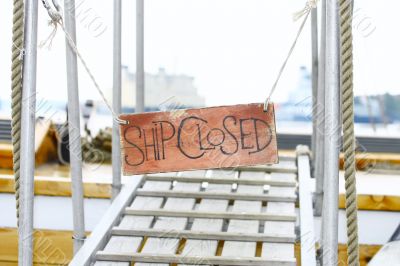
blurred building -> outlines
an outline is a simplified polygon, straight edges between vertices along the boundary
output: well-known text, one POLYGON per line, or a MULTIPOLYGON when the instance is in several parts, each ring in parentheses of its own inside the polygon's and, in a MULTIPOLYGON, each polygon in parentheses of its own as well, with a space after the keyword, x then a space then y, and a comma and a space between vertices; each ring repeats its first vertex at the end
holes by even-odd
MULTIPOLYGON (((202 107, 205 105, 204 97, 199 95, 197 89, 194 85, 194 78, 186 75, 175 75, 167 73, 164 68, 160 68, 157 74, 145 73, 145 102, 146 110, 159 110, 175 108, 202 107)), ((125 65, 122 69, 122 105, 125 110, 134 109, 136 96, 136 77, 135 73, 131 73, 125 65)), ((111 98, 112 92, 111 88, 108 94, 110 100, 111 98)))

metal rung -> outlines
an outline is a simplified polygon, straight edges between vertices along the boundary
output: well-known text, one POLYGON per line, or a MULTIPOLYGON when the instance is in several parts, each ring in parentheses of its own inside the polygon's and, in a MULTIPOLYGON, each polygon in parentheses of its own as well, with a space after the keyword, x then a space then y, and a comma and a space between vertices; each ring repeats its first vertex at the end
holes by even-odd
POLYGON ((159 209, 147 210, 139 210, 131 208, 126 208, 125 214, 129 215, 146 216, 156 216, 175 217, 198 218, 226 219, 252 220, 267 221, 296 221, 296 215, 294 214, 265 213, 255 213, 243 212, 239 213, 229 212, 211 212, 195 210, 196 211, 179 211, 159 209))
POLYGON ((113 261, 134 262, 157 263, 168 263, 190 264, 201 265, 205 264, 210 265, 231 265, 233 266, 240 265, 274 266, 278 265, 283 266, 293 266, 297 264, 295 258, 286 259, 280 258, 243 257, 231 257, 209 256, 200 256, 180 255, 170 254, 172 255, 162 254, 127 252, 116 252, 98 251, 96 255, 96 260, 113 261))
POLYGON ((286 187, 294 187, 297 185, 297 181, 275 180, 260 180, 229 178, 224 178, 212 177, 206 178, 198 177, 172 176, 165 176, 149 175, 144 178, 150 181, 169 181, 188 182, 197 183, 206 182, 216 184, 234 184, 234 183, 242 185, 266 185, 286 187))
POLYGON ((271 173, 273 172, 278 173, 297 173, 297 167, 293 167, 287 166, 289 167, 278 166, 259 165, 255 166, 243 166, 236 168, 235 169, 235 170, 244 171, 259 171, 271 173))
POLYGON ((111 233, 112 235, 123 236, 132 236, 168 238, 183 238, 190 239, 211 240, 240 241, 263 242, 286 243, 294 243, 296 236, 294 235, 286 235, 255 233, 244 233, 222 232, 215 232, 183 230, 173 230, 151 229, 137 229, 133 230, 116 227, 114 227, 111 233))
POLYGON ((214 192, 199 192, 177 191, 151 191, 140 189, 136 192, 138 196, 143 196, 166 197, 191 198, 210 199, 235 200, 258 201, 281 202, 295 202, 297 198, 295 194, 291 196, 273 196, 266 194, 262 194, 258 195, 247 193, 233 193, 227 192, 229 193, 218 192, 220 193, 214 192))

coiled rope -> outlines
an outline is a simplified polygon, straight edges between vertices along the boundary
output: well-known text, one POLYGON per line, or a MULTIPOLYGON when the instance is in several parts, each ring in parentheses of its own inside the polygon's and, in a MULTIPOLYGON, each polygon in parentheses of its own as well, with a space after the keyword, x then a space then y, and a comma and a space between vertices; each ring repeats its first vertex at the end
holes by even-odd
POLYGON ((353 96, 353 57, 352 34, 352 21, 353 5, 352 0, 340 0, 340 31, 341 53, 340 59, 341 61, 341 79, 342 101, 343 129, 343 141, 345 176, 345 197, 346 207, 347 229, 347 245, 348 265, 351 266, 359 265, 358 231, 357 204, 355 169, 355 146, 354 125, 353 96))
POLYGON ((24 37, 24 0, 13 0, 13 16, 12 39, 12 52, 11 75, 11 93, 12 99, 11 104, 12 110, 11 114, 12 118, 11 126, 12 126, 13 161, 13 167, 15 183, 15 187, 17 226, 19 225, 19 205, 20 183, 20 148, 21 126, 21 114, 22 92, 22 80, 23 58, 24 51, 23 47, 24 37))

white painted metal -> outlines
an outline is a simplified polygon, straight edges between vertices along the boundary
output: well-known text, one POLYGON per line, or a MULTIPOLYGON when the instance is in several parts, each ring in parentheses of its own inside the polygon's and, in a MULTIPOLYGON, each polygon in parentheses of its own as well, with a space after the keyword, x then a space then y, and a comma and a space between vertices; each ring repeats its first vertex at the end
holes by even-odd
POLYGON ((339 170, 340 124, 340 114, 339 110, 340 102, 340 73, 339 50, 340 46, 339 25, 339 11, 338 0, 327 1, 326 24, 326 57, 325 80, 325 118, 324 165, 324 186, 323 209, 322 213, 323 217, 322 244, 323 266, 332 266, 337 265, 338 253, 338 202, 339 170))
POLYGON ((311 68, 312 76, 312 122, 313 126, 311 144, 311 148, 313 157, 312 164, 312 168, 314 168, 315 157, 316 147, 316 137, 318 124, 317 123, 317 106, 318 76, 318 12, 316 7, 311 10, 311 59, 312 65, 311 63, 312 69, 311 68))
POLYGON ((72 266, 85 266, 90 265, 92 259, 96 252, 105 246, 111 231, 112 227, 116 225, 119 217, 127 206, 132 201, 135 196, 135 192, 138 186, 142 182, 143 177, 141 176, 135 181, 131 183, 125 184, 118 196, 114 200, 112 204, 104 215, 103 217, 91 234, 91 236, 86 240, 85 244, 74 256, 72 260, 69 265, 72 266))
POLYGON ((311 179, 310 172, 310 161, 307 153, 308 149, 307 147, 303 148, 298 147, 297 149, 298 155, 297 159, 298 163, 299 193, 299 199, 300 207, 299 205, 300 217, 300 232, 301 254, 301 265, 316 265, 316 255, 315 245, 314 224, 313 214, 312 197, 312 193, 310 183, 311 179))
POLYGON ((320 46, 320 51, 318 69, 318 79, 317 102, 317 106, 314 108, 317 110, 316 119, 317 123, 316 136, 316 146, 315 155, 313 152, 314 160, 314 173, 313 175, 316 180, 316 189, 314 201, 315 205, 314 211, 316 216, 321 216, 322 210, 323 191, 324 171, 324 144, 325 134, 324 136, 325 128, 325 61, 326 39, 326 0, 321 0, 321 23, 320 46))
POLYGON ((136 0, 136 112, 139 113, 144 112, 145 100, 145 84, 144 61, 144 0, 136 0))
POLYGON ((25 51, 23 67, 22 101, 21 120, 21 131, 20 186, 20 191, 19 206, 20 210, 19 225, 19 266, 29 266, 33 264, 33 219, 34 179, 35 157, 35 121, 36 99, 36 79, 37 57, 37 32, 38 10, 38 1, 34 0, 25 0, 25 31, 24 47, 25 51))
POLYGON ((400 265, 400 240, 396 241, 390 242, 384 245, 372 259, 368 264, 370 266, 382 266, 380 265, 393 266, 400 265))
MULTIPOLYGON (((73 213, 74 231, 73 235, 74 239, 74 254, 78 251, 83 244, 85 237, 84 212, 83 197, 82 170, 81 138, 80 129, 80 108, 78 86, 77 56, 66 38, 65 40, 66 44, 67 83, 68 91, 68 118, 69 140, 70 166, 70 173, 72 181, 71 186, 73 206, 73 213)), ((76 43, 75 2, 75 0, 68 0, 64 2, 64 18, 65 28, 72 40, 76 43)))
MULTIPOLYGON (((113 109, 116 114, 121 113, 121 23, 121 0, 114 0, 114 12, 113 25, 114 29, 113 34, 113 109)), ((112 148, 112 168, 113 166, 112 198, 114 199, 119 192, 121 188, 121 159, 120 142, 119 129, 119 125, 113 118, 112 148)))

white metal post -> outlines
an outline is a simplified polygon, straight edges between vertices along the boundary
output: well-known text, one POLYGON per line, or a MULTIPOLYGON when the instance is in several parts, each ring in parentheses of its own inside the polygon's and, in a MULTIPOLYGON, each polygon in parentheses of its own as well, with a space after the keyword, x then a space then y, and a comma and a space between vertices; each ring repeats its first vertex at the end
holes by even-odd
POLYGON ((327 9, 326 16, 326 57, 325 80, 325 124, 324 181, 323 216, 322 248, 323 254, 323 266, 336 266, 338 255, 338 202, 339 198, 338 191, 339 181, 338 177, 339 173, 339 153, 340 133, 341 129, 340 122, 340 64, 339 57, 340 53, 339 20, 339 9, 338 0, 329 0, 326 5, 327 9))
POLYGON ((33 212, 34 190, 35 144, 35 133, 36 87, 37 48, 37 32, 38 10, 38 0, 25 0, 25 31, 24 47, 25 51, 23 69, 23 79, 21 121, 20 181, 20 198, 19 243, 19 266, 28 266, 33 265, 33 212))
POLYGON ((145 95, 144 89, 145 85, 144 62, 144 0, 137 0, 136 3, 136 113, 144 112, 144 107, 145 95))
POLYGON ((314 175, 315 161, 316 145, 317 123, 317 100, 318 78, 318 12, 316 7, 311 10, 311 42, 312 70, 311 68, 312 76, 312 119, 313 127, 311 144, 312 154, 312 170, 314 175))
POLYGON ((325 66, 326 36, 326 0, 321 0, 321 21, 320 44, 319 58, 318 71, 318 79, 317 100, 316 107, 314 107, 316 111, 316 126, 314 164, 314 177, 316 181, 315 198, 314 197, 315 208, 314 208, 316 216, 321 216, 322 210, 323 191, 324 171, 324 142, 325 134, 324 136, 325 122, 325 66))
MULTIPOLYGON (((113 108, 115 113, 119 114, 121 111, 121 0, 114 0, 113 37, 113 108)), ((112 184, 112 199, 114 200, 120 191, 121 187, 121 165, 120 144, 119 125, 113 118, 112 152, 113 181, 112 184)))
MULTIPOLYGON (((70 166, 70 171, 72 182, 72 193, 74 238, 74 254, 78 251, 83 244, 85 236, 84 213, 83 185, 82 182, 82 160, 81 145, 80 122, 80 108, 78 88, 78 80, 77 57, 70 45, 68 40, 66 38, 66 53, 67 75, 68 99, 68 116, 69 138, 70 166)), ((74 42, 76 43, 75 5, 75 0, 65 0, 64 5, 64 19, 66 31, 68 32, 74 42)))

